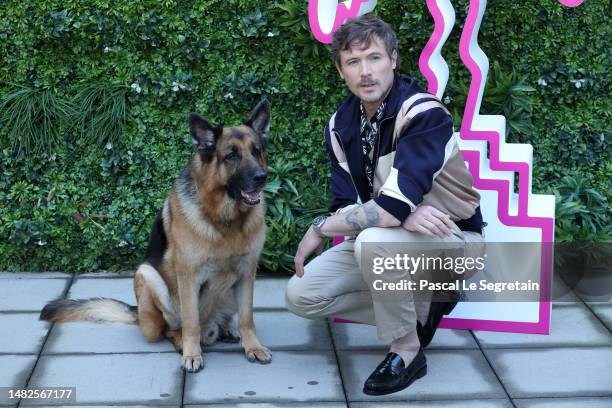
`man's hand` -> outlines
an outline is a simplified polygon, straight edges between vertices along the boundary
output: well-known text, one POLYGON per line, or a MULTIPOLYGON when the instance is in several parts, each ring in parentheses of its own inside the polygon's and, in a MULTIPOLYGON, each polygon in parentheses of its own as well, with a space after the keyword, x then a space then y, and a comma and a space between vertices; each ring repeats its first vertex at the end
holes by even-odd
POLYGON ((325 242, 325 239, 316 234, 312 226, 311 226, 302 239, 298 247, 294 260, 296 275, 301 278, 304 274, 304 262, 314 251, 318 256, 322 253, 325 242))
POLYGON ((416 232, 420 232, 430 236, 444 237, 450 235, 453 228, 453 223, 448 215, 431 206, 424 205, 417 207, 417 209, 406 218, 402 225, 403 228, 409 231, 416 232))

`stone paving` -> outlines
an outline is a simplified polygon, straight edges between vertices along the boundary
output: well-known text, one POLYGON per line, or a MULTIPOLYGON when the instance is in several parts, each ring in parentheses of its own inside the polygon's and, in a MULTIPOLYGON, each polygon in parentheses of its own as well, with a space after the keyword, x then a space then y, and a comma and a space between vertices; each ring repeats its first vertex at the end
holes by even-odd
MULTIPOLYGON (((38 313, 47 301, 57 298, 113 297, 135 305, 130 274, 85 274, 74 276, 61 273, 0 273, 0 387, 76 387, 77 406, 158 406, 267 408, 274 407, 374 408, 433 407, 603 408, 612 406, 612 303, 585 303, 572 294, 553 304, 551 335, 539 335, 450 330, 441 329, 426 351, 429 374, 402 392, 380 397, 366 396, 361 390, 365 378, 384 356, 387 349, 377 341, 374 327, 363 325, 304 320, 287 312, 284 301, 285 278, 259 278, 255 291, 255 318, 260 340, 273 351, 273 363, 266 365, 248 363, 239 345, 217 344, 205 349, 205 367, 200 373, 188 374, 181 371, 179 357, 167 341, 152 344, 146 343, 135 326, 84 323, 54 324, 38 321, 38 313)), ((0 406, 25 406, 38 404, 35 400, 12 401, 2 394, 0 406)), ((51 406, 48 400, 38 405, 51 406)))

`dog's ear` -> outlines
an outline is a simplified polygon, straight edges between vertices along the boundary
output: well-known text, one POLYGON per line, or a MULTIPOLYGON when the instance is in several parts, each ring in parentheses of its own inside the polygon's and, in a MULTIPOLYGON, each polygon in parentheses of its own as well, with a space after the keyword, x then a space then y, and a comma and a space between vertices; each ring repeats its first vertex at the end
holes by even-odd
POLYGON ((212 125, 198 113, 190 113, 189 118, 189 128, 192 138, 194 147, 202 154, 209 154, 214 152, 217 139, 221 132, 221 129, 212 125))
POLYGON ((267 144, 269 131, 270 131, 271 114, 271 109, 270 104, 267 99, 264 98, 259 102, 253 110, 250 117, 245 124, 253 129, 260 138, 263 146, 265 148, 267 144))

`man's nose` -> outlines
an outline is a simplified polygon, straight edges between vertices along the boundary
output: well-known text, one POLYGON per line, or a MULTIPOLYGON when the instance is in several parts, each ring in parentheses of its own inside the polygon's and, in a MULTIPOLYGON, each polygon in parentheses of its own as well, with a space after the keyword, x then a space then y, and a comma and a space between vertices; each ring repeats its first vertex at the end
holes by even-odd
POLYGON ((361 63, 360 68, 360 75, 363 77, 369 77, 371 73, 370 64, 366 61, 365 61, 361 63))

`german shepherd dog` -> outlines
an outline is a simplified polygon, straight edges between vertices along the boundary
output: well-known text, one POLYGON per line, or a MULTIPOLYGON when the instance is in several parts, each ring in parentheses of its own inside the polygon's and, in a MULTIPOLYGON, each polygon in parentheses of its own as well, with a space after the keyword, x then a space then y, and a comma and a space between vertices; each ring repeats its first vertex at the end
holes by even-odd
POLYGON ((257 338, 253 320, 253 291, 258 260, 265 241, 265 207, 262 191, 267 179, 267 163, 264 152, 270 127, 270 105, 264 98, 254 109, 249 119, 241 125, 232 127, 216 127, 197 113, 189 114, 189 128, 193 141, 195 153, 174 184, 154 222, 146 257, 135 273, 134 284, 137 306, 133 307, 114 299, 56 300, 46 305, 41 312, 40 318, 51 322, 90 321, 107 323, 118 322, 138 325, 146 340, 154 343, 166 336, 182 356, 181 365, 188 372, 198 372, 204 365, 201 346, 220 341, 237 342, 241 339, 247 359, 252 362, 270 363, 272 354, 257 338), (231 326, 237 308, 239 315, 239 333, 231 326))

